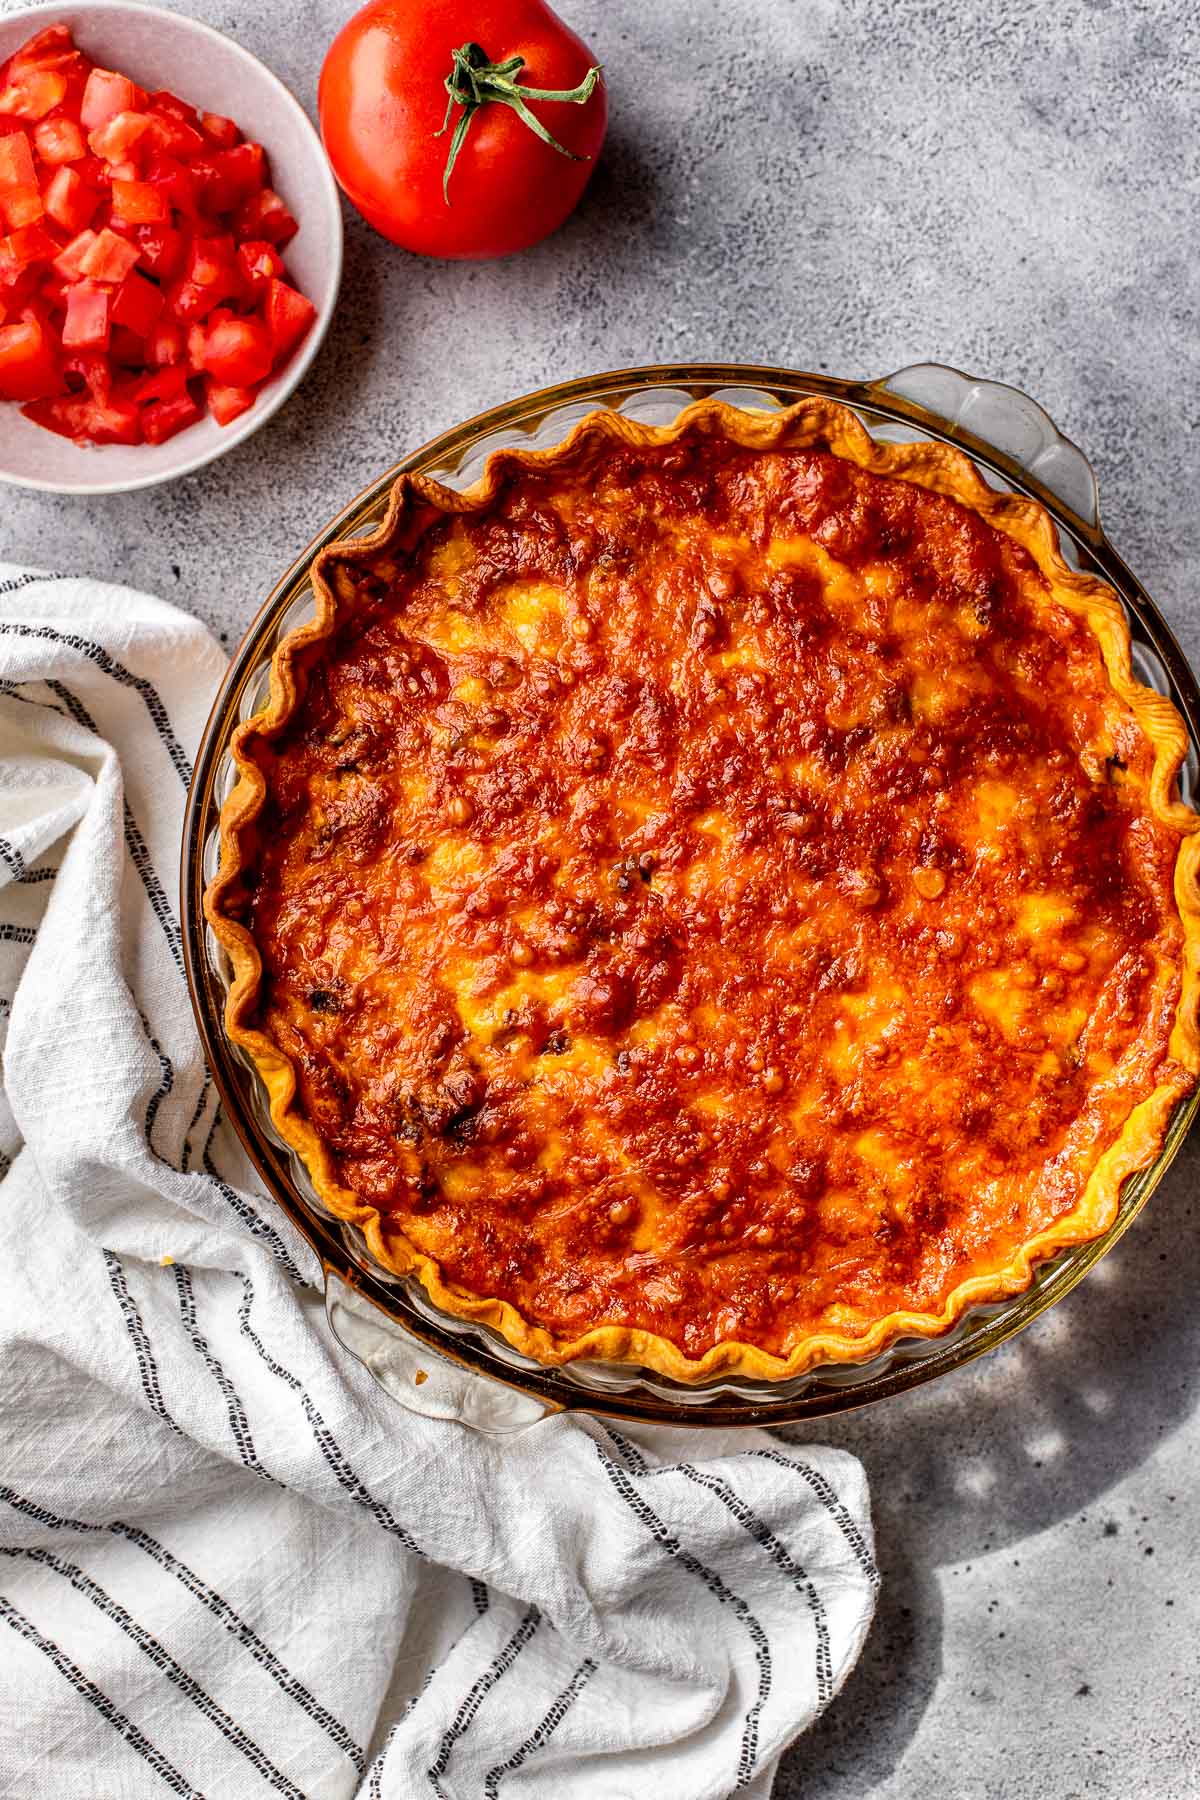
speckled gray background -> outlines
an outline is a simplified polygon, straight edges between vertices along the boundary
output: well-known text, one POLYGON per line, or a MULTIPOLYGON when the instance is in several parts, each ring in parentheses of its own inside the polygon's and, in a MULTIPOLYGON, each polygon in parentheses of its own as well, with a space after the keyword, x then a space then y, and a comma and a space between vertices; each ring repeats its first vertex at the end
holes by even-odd
MULTIPOLYGON (((556 238, 521 258, 495 266, 432 265, 391 250, 352 218, 342 307, 312 375, 288 408, 248 443, 203 473, 157 493, 77 502, 0 489, 0 555, 140 584, 195 610, 232 644, 274 580, 318 525, 398 455, 466 414, 561 376, 672 358, 748 359, 865 376, 932 358, 1027 387, 1095 459, 1110 534, 1200 660, 1200 463, 1200 13, 1192 0, 852 0, 569 0, 570 17, 606 64, 614 116, 609 145, 581 210, 556 238)), ((864 1659, 830 1713, 785 1762, 777 1800, 1077 1800, 1184 1800, 1200 1795, 1200 1483, 1200 1307, 1196 1304, 1198 1147, 1183 1157, 1125 1243, 1076 1294, 1012 1345, 941 1385, 820 1431, 861 1454, 871 1472, 886 1590, 864 1659)), ((310 107, 322 48, 351 7, 336 0, 189 0, 189 8, 263 57, 310 107)))

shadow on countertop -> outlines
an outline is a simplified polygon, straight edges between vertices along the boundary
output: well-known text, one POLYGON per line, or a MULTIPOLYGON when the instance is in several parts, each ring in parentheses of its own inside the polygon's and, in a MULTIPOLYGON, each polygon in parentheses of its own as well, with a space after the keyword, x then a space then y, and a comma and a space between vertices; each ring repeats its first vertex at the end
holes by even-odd
POLYGON ((1129 1474, 1195 1409, 1200 1383, 1200 1317, 1194 1303, 1197 1193, 1200 1189, 1200 1139, 1193 1134, 1155 1195, 1119 1245, 1074 1292, 1017 1338, 968 1368, 870 1410, 785 1433, 796 1441, 831 1443, 859 1454, 870 1476, 879 1561, 884 1580, 877 1616, 859 1665, 827 1714, 781 1764, 774 1800, 864 1800, 897 1765, 934 1693, 942 1663, 942 1601, 935 1571, 1017 1543, 1083 1511, 1129 1474))

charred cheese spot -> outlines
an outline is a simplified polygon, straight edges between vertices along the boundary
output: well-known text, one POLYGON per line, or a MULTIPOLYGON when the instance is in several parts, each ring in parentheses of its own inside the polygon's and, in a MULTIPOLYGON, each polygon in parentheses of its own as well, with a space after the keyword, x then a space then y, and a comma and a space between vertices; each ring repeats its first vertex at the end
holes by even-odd
POLYGON ((1096 642, 1048 593, 1028 556, 953 501, 814 451, 753 452, 699 434, 660 449, 614 447, 600 467, 525 470, 485 510, 432 524, 409 552, 338 569, 339 625, 290 725, 262 754, 268 796, 252 890, 253 928, 266 967, 262 1023, 296 1062, 302 1104, 331 1151, 339 1177, 467 1291, 509 1299, 527 1319, 565 1336, 607 1322, 662 1332, 692 1357, 732 1335, 781 1354, 813 1329, 937 1306, 971 1271, 992 1269, 1077 1200, 1092 1168, 1163 1067, 1179 981, 1180 927, 1170 894, 1177 840, 1148 804, 1152 751, 1108 685, 1096 642))

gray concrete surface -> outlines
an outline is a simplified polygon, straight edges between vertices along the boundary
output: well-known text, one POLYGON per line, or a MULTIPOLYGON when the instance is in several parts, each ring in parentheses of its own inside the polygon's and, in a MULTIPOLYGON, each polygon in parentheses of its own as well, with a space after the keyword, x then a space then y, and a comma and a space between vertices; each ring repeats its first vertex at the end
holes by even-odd
MULTIPOLYGON (((318 525, 399 454, 466 414, 561 376, 681 356, 760 360, 859 375, 933 358, 1027 387, 1095 458, 1110 534, 1200 660, 1200 463, 1200 15, 1190 0, 806 0, 569 0, 570 17, 606 64, 614 115, 609 146, 579 213, 554 240, 501 265, 437 265, 396 253, 351 218, 343 304, 314 372, 283 414, 220 464, 165 491, 81 503, 0 490, 0 554, 140 584, 191 608, 232 644, 265 592, 318 525)), ((1198 1636, 1200 1314, 1194 1302, 1200 1147, 1185 1155, 1124 1244, 1083 1288, 1013 1345, 942 1384, 820 1431, 862 1455, 872 1476, 886 1592, 861 1667, 823 1722, 786 1760, 778 1800, 1178 1799, 1200 1795, 1198 1636)), ((338 0, 189 0, 189 8, 264 57, 311 107, 322 48, 351 6, 338 0)))

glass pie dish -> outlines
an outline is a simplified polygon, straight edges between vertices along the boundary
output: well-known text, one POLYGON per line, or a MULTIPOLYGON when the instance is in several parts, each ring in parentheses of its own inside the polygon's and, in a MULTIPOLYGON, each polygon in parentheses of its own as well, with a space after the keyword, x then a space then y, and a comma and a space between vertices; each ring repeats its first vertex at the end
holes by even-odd
POLYGON ((852 409, 879 442, 941 441, 965 451, 992 487, 1029 494, 1049 510, 1067 563, 1104 579, 1123 601, 1130 623, 1135 673, 1144 684, 1170 697, 1187 724, 1190 746, 1179 789, 1190 802, 1197 786, 1200 692, 1168 628, 1102 532, 1095 476, 1086 459, 1027 395, 935 365, 916 366, 877 382, 857 383, 788 371, 735 365, 680 365, 616 373, 572 382, 517 400, 452 429, 390 469, 321 532, 271 594, 236 654, 214 708, 197 760, 184 834, 183 909, 188 975, 198 1024, 225 1108, 269 1194, 282 1206, 322 1260, 330 1324, 344 1345, 398 1398, 417 1411, 493 1430, 514 1429, 562 1406, 673 1424, 777 1424, 865 1404, 954 1368, 1014 1334, 1070 1289, 1117 1240, 1149 1196, 1179 1146, 1198 1102, 1194 1094, 1178 1105, 1154 1164, 1126 1181, 1116 1218, 1104 1236, 1047 1258, 1024 1293, 971 1309, 943 1337, 899 1340, 869 1362, 823 1364, 789 1380, 770 1382, 729 1374, 686 1387, 648 1369, 580 1359, 553 1370, 531 1361, 485 1325, 442 1312, 413 1277, 400 1277, 376 1262, 359 1230, 327 1213, 302 1162, 271 1124, 265 1086, 224 1032, 222 1015, 231 974, 225 953, 205 923, 200 898, 219 861, 218 817, 236 776, 228 745, 235 727, 264 705, 272 653, 283 636, 313 616, 312 562, 332 542, 369 533, 382 519, 392 482, 403 471, 427 474, 460 491, 477 479, 489 454, 506 446, 555 446, 578 420, 604 407, 648 424, 668 424, 689 401, 709 396, 746 409, 773 411, 811 395, 833 398, 852 409))

